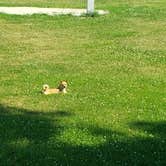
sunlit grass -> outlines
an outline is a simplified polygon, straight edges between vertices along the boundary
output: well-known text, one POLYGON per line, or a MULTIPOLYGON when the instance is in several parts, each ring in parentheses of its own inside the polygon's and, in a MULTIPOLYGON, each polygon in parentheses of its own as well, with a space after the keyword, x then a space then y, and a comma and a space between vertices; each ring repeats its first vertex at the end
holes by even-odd
MULTIPOLYGON (((5 166, 10 165, 93 165, 161 165, 166 163, 165 158, 165 127, 166 122, 165 103, 166 99, 165 92, 166 76, 165 21, 165 1, 161 0, 157 2, 143 1, 111 1, 97 2, 97 8, 109 9, 111 14, 103 16, 85 17, 35 15, 31 16, 15 16, 0 14, 0 75, 1 79, 0 94, 1 105, 0 122, 0 140, 1 144, 0 163, 5 166), (57 95, 45 96, 40 93, 43 84, 46 83, 53 87, 57 86, 59 81, 65 79, 69 83, 67 95, 57 95)), ((48 1, 42 4, 36 1, 32 6, 48 6, 48 1)), ((7 1, 2 3, 10 5, 7 1)), ((30 5, 30 1, 24 2, 30 5)), ((19 1, 13 5, 19 4, 19 1)))

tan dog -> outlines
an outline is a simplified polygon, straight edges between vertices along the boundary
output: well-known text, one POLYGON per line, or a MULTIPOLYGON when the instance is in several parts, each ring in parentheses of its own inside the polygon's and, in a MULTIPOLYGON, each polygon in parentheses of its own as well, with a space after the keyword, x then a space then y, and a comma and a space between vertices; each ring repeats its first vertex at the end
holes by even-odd
POLYGON ((58 87, 59 88, 48 88, 50 87, 46 84, 43 85, 42 93, 46 95, 51 94, 63 93, 67 93, 67 82, 65 81, 61 81, 58 87))

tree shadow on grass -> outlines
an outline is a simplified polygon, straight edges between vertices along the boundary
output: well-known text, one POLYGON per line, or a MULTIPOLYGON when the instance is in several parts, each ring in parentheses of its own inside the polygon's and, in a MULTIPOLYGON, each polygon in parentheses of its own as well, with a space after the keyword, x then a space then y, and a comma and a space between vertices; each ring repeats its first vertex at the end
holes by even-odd
MULTIPOLYGON (((138 136, 130 137, 123 133, 119 133, 115 131, 104 129, 97 127, 90 128, 91 134, 95 136, 101 136, 106 137, 106 141, 102 144, 98 146, 94 146, 90 147, 86 146, 79 146, 71 148, 74 153, 72 155, 71 151, 66 151, 69 152, 66 156, 70 156, 69 160, 75 156, 78 158, 73 161, 68 165, 75 165, 75 161, 80 160, 77 164, 83 166, 89 165, 106 166, 119 166, 123 165, 130 166, 166 166, 166 136, 165 132, 166 126, 166 121, 161 122, 135 122, 129 125, 133 130, 140 130, 146 133, 145 134, 149 133, 149 136, 145 137, 138 136)), ((68 146, 66 144, 65 148, 68 146)))
POLYGON ((49 157, 47 153, 49 142, 51 137, 58 134, 63 129, 63 125, 61 127, 59 122, 60 118, 73 115, 72 114, 64 111, 58 111, 45 113, 41 112, 36 112, 24 109, 22 109, 0 105, 0 165, 5 165, 3 166, 10 165, 40 165, 45 164, 41 161, 44 161, 45 157, 49 157))
POLYGON ((156 137, 160 139, 165 139, 166 137, 166 121, 155 122, 151 122, 139 121, 140 122, 135 122, 131 124, 131 127, 136 129, 139 130, 143 131, 146 133, 152 134, 151 135, 156 137))
POLYGON ((89 133, 93 138, 97 137, 104 138, 104 143, 88 145, 82 144, 72 144, 55 138, 64 130, 64 126, 61 123, 60 119, 65 117, 69 118, 73 115, 65 111, 57 111, 49 113, 37 112, 21 109, 8 107, 1 105, 0 108, 0 166, 56 166, 102 166, 127 165, 136 166, 134 165, 143 166, 166 165, 166 136, 165 132, 166 126, 166 121, 158 122, 135 122, 129 125, 133 130, 137 130, 142 132, 149 133, 150 137, 129 137, 123 133, 119 133, 110 129, 105 129, 87 124, 81 124, 77 127, 83 130, 85 127, 89 132, 89 133))

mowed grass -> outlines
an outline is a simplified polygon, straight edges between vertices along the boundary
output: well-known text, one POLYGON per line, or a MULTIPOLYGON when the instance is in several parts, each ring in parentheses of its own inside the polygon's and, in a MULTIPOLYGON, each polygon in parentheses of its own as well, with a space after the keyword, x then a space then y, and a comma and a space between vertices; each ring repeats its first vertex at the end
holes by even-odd
POLYGON ((27 0, 29 1, 25 0, 0 0, 0 6, 25 6, 42 7, 64 7, 69 8, 67 7, 74 8, 85 8, 86 6, 86 0, 27 0))
MULTIPOLYGON (((22 16, 0 14, 0 78, 1 76, 0 97, 0 166, 7 166, 16 165, 51 166, 59 165, 66 166, 90 166, 139 165, 153 166, 166 165, 166 133, 166 85, 166 27, 166 1, 160 0, 155 2, 149 1, 123 1, 117 0, 112 1, 106 0, 102 2, 97 1, 97 8, 110 10, 110 14, 105 16, 86 17, 56 16, 52 17, 44 15, 22 16), (45 96, 40 93, 43 84, 46 83, 53 87, 57 86, 60 80, 67 80, 69 85, 68 88, 68 94, 45 96)), ((41 6, 40 1, 35 1, 33 6, 41 6)), ((46 1, 42 5, 48 6, 46 1)), ((7 0, 3 4, 9 4, 7 0)))

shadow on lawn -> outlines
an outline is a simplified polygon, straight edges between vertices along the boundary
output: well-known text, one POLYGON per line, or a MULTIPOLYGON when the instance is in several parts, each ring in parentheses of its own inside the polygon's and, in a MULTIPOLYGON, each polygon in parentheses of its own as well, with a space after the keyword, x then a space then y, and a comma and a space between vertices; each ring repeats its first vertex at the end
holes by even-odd
POLYGON ((136 165, 141 166, 166 165, 166 158, 165 160, 166 152, 166 121, 156 123, 140 122, 136 122, 129 125, 132 129, 144 131, 145 133, 150 134, 151 137, 128 137, 127 135, 113 131, 96 127, 89 126, 82 124, 82 128, 87 127, 91 135, 95 137, 99 136, 106 137, 105 143, 99 145, 93 146, 81 145, 83 146, 67 144, 56 139, 56 136, 65 129, 60 123, 61 118, 73 116, 73 115, 64 111, 57 111, 49 113, 35 112, 22 109, 8 107, 1 105, 0 110, 0 166, 29 166, 27 165, 35 166, 61 166, 98 166, 129 165, 133 166, 136 165))

